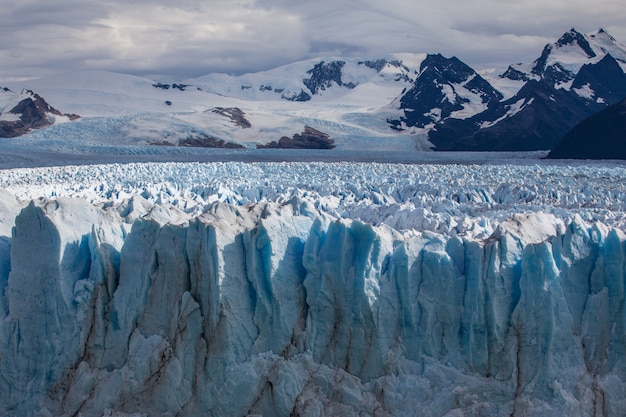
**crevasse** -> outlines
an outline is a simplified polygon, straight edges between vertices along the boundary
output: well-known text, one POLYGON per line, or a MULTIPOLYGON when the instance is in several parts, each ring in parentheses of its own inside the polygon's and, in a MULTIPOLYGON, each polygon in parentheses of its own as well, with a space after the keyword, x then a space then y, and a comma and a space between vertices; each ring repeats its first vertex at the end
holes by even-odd
POLYGON ((624 304, 626 236, 620 230, 580 220, 562 221, 542 213, 512 216, 485 240, 414 231, 400 232, 387 226, 330 217, 303 200, 234 205, 217 201, 198 215, 187 215, 166 204, 143 208, 130 227, 116 214, 78 199, 35 200, 17 215, 9 250, 2 250, 0 285, 0 415, 87 416, 140 414, 166 416, 244 416, 251 413, 272 416, 370 415, 375 416, 537 415, 620 416, 626 412, 626 312, 624 304))

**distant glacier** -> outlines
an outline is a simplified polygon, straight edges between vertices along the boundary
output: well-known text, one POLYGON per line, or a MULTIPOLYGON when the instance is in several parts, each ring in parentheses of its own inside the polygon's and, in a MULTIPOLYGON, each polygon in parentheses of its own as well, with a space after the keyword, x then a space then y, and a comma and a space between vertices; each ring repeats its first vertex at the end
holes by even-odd
POLYGON ((626 167, 619 163, 566 164, 532 160, 506 165, 487 162, 482 164, 244 163, 121 164, 0 170, 0 411, 1 415, 63 416, 335 416, 626 416, 626 167))

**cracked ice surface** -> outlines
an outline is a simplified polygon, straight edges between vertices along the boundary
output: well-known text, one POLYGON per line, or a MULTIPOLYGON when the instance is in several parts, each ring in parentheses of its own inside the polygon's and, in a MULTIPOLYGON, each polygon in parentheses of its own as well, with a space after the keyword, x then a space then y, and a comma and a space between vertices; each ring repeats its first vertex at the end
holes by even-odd
POLYGON ((173 163, 121 164, 49 168, 19 169, 0 171, 0 184, 20 200, 65 196, 83 199, 95 204, 110 202, 118 203, 138 195, 154 203, 172 205, 190 215, 197 215, 218 200, 239 206, 262 201, 286 202, 293 198, 310 203, 316 210, 337 218, 356 219, 374 225, 385 224, 399 230, 414 230, 487 238, 498 223, 517 213, 545 212, 565 220, 577 214, 587 222, 599 221, 622 229, 626 228, 626 186, 624 180, 626 170, 623 166, 503 165, 409 165, 350 163, 192 163, 173 163))
POLYGON ((485 165, 434 165, 257 163, 176 164, 164 163, 1 170, 0 300, 0 415, 188 415, 239 416, 248 414, 321 416, 326 415, 426 416, 490 415, 624 415, 626 382, 625 233, 626 170, 621 166, 485 165))

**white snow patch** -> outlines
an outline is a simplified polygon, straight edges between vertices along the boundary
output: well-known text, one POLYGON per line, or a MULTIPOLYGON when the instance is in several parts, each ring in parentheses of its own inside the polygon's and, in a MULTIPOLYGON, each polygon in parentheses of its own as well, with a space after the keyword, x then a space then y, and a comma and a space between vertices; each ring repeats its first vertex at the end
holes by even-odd
POLYGON ((471 117, 487 109, 487 105, 483 101, 481 95, 466 88, 466 84, 476 77, 476 73, 467 79, 463 84, 453 84, 453 89, 458 96, 470 101, 462 104, 463 109, 452 112, 450 116, 451 118, 464 119, 471 117))
POLYGON ((565 232, 565 225, 563 220, 559 219, 553 215, 540 212, 529 214, 514 214, 511 218, 506 220, 500 224, 490 239, 494 239, 504 235, 505 233, 509 233, 517 237, 523 245, 534 244, 538 244, 565 232))
POLYGON ((583 98, 586 98, 592 100, 595 95, 595 93, 591 87, 589 83, 588 83, 579 88, 574 88, 573 90, 575 91, 577 95, 583 98))
POLYGON ((437 122, 441 120, 442 111, 441 108, 433 108, 428 112, 423 115, 430 118, 435 122, 437 122))
POLYGON ((485 129, 490 127, 498 123, 503 120, 512 116, 516 114, 523 109, 527 105, 531 105, 535 98, 531 98, 526 104, 525 99, 520 99, 511 105, 510 105, 508 110, 506 114, 497 119, 493 121, 487 121, 480 124, 480 129, 485 129))
POLYGON ((503 72, 500 69, 492 68, 480 69, 476 71, 498 91, 503 95, 503 100, 506 100, 512 97, 525 85, 525 81, 516 80, 512 80, 508 78, 504 78, 499 75, 503 72))
POLYGON ((454 87, 450 85, 446 84, 445 85, 441 85, 441 90, 445 97, 444 99, 448 101, 450 103, 454 103, 456 100, 456 93, 454 87))
POLYGON ((54 124, 67 123, 71 121, 69 117, 64 115, 59 115, 51 113, 46 113, 46 117, 48 121, 50 124, 54 124))

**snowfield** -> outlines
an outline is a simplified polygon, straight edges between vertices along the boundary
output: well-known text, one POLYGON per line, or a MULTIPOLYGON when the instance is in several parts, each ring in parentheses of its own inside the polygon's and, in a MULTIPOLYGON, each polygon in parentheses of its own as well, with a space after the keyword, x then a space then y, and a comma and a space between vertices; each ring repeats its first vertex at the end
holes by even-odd
POLYGON ((625 415, 626 379, 626 166, 620 163, 557 164, 531 158, 512 163, 466 155, 465 163, 450 163, 460 155, 448 154, 444 163, 413 164, 289 162, 139 163, 8 169, 0 171, 0 405, 1 415, 116 416, 368 415, 373 416, 554 416, 625 415))

